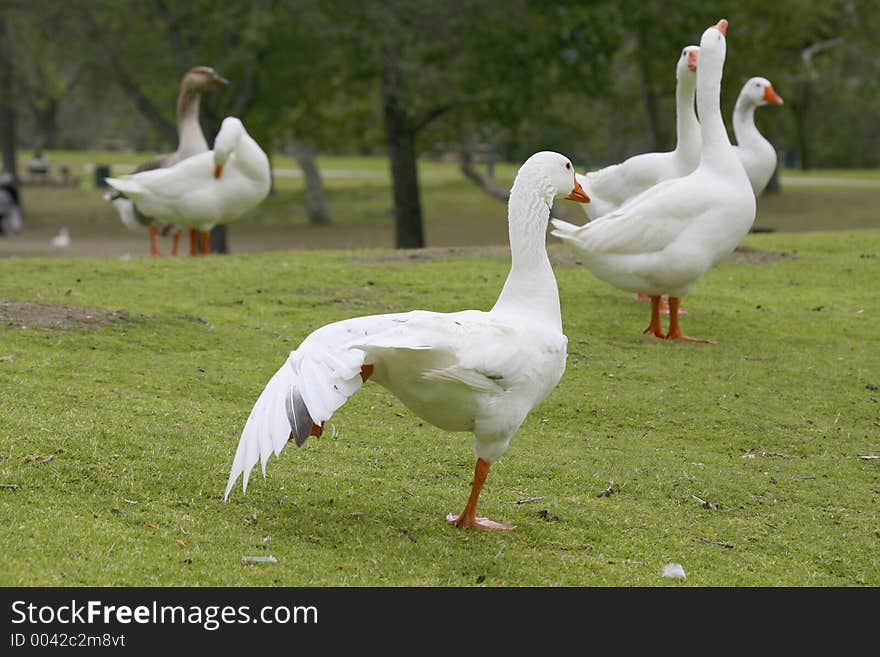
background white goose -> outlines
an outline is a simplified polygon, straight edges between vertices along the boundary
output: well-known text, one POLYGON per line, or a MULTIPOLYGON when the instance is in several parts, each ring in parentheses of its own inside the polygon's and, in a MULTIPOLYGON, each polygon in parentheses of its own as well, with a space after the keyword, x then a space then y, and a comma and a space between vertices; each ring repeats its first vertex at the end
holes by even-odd
MULTIPOLYGON (((208 151, 208 146, 199 121, 200 94, 227 85, 228 81, 216 73, 212 67, 198 66, 190 69, 181 80, 176 109, 179 142, 175 152, 158 156, 138 166, 134 173, 169 167, 189 157, 208 151)), ((155 256, 159 255, 157 236, 161 233, 166 234, 173 231, 174 235, 172 254, 176 256, 180 237, 180 229, 172 226, 159 226, 153 218, 143 214, 119 191, 108 193, 105 198, 113 203, 123 224, 134 231, 148 228, 150 236, 150 255, 155 256)), ((196 243, 191 239, 190 254, 196 249, 196 243)))
POLYGON ((720 110, 720 89, 726 50, 727 21, 723 19, 702 34, 696 94, 702 142, 700 165, 688 176, 662 182, 626 204, 619 210, 580 227, 555 219, 552 233, 582 251, 586 265, 597 277, 625 290, 649 293, 652 298, 651 320, 645 331, 657 337, 706 342, 682 334, 679 321, 680 299, 703 273, 731 253, 752 225, 755 215, 755 199, 747 176, 729 141, 720 110), (668 333, 663 334, 659 312, 660 297, 669 294, 670 320, 668 333))
POLYGON ((617 209, 627 201, 661 181, 686 175, 695 170, 700 158, 700 138, 699 125, 694 107, 694 100, 699 47, 687 46, 682 50, 676 65, 676 119, 677 141, 674 151, 639 154, 621 163, 581 175, 577 174, 577 178, 591 199, 591 203, 581 206, 590 221, 617 209))
POLYGON ((212 150, 185 159, 170 167, 137 173, 117 179, 108 177, 107 183, 126 195, 143 214, 163 222, 191 228, 192 234, 201 231, 203 253, 207 254, 209 249, 209 231, 213 226, 231 222, 260 203, 269 192, 271 177, 268 157, 246 131, 241 121, 235 117, 227 117, 222 123, 212 150))
POLYGON ((759 107, 770 103, 782 105, 784 101, 776 92, 768 79, 761 77, 753 77, 746 82, 737 99, 733 115, 733 128, 737 143, 734 148, 750 180, 755 196, 760 195, 770 180, 777 166, 777 156, 776 149, 758 130, 755 123, 755 110, 759 107))
POLYGON ((370 377, 392 392, 414 413, 446 431, 473 431, 477 460, 471 494, 462 513, 446 517, 451 525, 489 529, 514 529, 510 526, 476 517, 477 501, 491 464, 501 456, 528 413, 552 391, 565 369, 567 339, 562 331, 558 289, 545 247, 547 223, 553 199, 562 196, 585 203, 589 200, 575 179, 571 161, 556 152, 539 152, 521 166, 512 187, 508 205, 511 269, 497 302, 489 312, 473 310, 451 313, 421 311, 361 317, 325 325, 308 336, 269 381, 253 408, 242 433, 225 493, 226 497, 241 474, 245 490, 251 470, 260 459, 264 475, 266 462, 273 452, 277 455, 290 439, 301 445, 309 435, 320 435, 325 421, 370 377))

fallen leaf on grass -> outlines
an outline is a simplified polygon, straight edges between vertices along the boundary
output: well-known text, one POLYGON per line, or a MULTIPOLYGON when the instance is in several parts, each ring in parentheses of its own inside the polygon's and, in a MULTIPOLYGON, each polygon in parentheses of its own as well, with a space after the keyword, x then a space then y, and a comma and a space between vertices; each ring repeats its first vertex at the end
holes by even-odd
POLYGON ((612 480, 607 488, 601 491, 597 495, 597 497, 610 497, 611 495, 620 491, 620 487, 612 480))
POLYGON ((696 500, 703 508, 713 510, 718 510, 722 509, 722 505, 704 500, 695 495, 692 495, 692 498, 696 500))
POLYGON ((180 549, 184 549, 186 546, 185 542, 183 540, 179 539, 178 538, 175 542, 178 546, 180 549))
POLYGON ((538 496, 536 497, 528 497, 522 498, 514 502, 516 504, 524 504, 539 501, 546 499, 546 496, 538 496))
POLYGON ((545 520, 549 522, 554 521, 558 521, 560 516, 553 514, 547 509, 543 509, 538 512, 538 516, 545 520))
POLYGON ((242 556, 242 564, 259 563, 277 563, 278 560, 272 555, 266 556, 242 556))
POLYGON ((54 460, 56 455, 51 454, 46 456, 33 455, 29 455, 24 458, 26 463, 33 462, 35 461, 41 463, 48 463, 54 460))
POLYGON ((686 575, 683 566, 677 563, 669 563, 662 566, 662 576, 666 578, 685 579, 686 575))
POLYGON ((13 360, 15 356, 11 355, 6 355, 4 356, 0 356, 0 362, 8 362, 13 360))
POLYGON ((152 529, 156 529, 157 527, 158 526, 154 523, 148 523, 147 526, 148 527, 152 529))

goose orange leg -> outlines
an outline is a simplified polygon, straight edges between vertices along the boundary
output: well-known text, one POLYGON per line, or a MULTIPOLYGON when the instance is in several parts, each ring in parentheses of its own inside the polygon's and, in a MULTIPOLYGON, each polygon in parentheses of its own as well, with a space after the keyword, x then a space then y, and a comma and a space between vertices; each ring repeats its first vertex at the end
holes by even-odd
MULTIPOLYGON (((660 313, 668 315, 669 313, 669 306, 665 298, 661 296, 660 301, 660 313)), ((650 301, 652 297, 649 295, 641 293, 635 293, 634 298, 638 301, 650 301)), ((683 315, 687 314, 687 310, 683 308, 679 308, 679 314, 683 315)))
POLYGON ((711 340, 690 337, 683 334, 680 326, 679 319, 680 298, 676 297, 669 297, 670 315, 669 331, 665 338, 670 339, 677 339, 690 342, 708 343, 712 344, 711 340))
POLYGON ((178 256, 178 249, 181 236, 181 230, 177 230, 174 234, 173 239, 173 243, 171 253, 172 256, 178 256))
POLYGON ((198 229, 194 228, 190 228, 190 247, 189 256, 199 256, 198 246, 199 238, 199 233, 198 229))
POLYGON ((201 233, 202 247, 202 254, 206 255, 210 253, 210 231, 206 231, 201 233))
POLYGON ((514 530, 515 526, 496 522, 484 517, 476 517, 476 510, 478 499, 482 488, 487 478, 490 467, 489 463, 481 458, 478 458, 475 466, 474 479, 470 496, 463 511, 460 515, 448 514, 446 519, 448 523, 460 528, 476 527, 481 529, 494 530, 514 530))
POLYGON ((161 255, 158 248, 158 227, 154 224, 149 225, 150 247, 150 256, 159 256, 161 255))
POLYGON ((644 329, 643 334, 651 333, 658 338, 665 338, 668 336, 663 333, 662 325, 660 319, 660 310, 662 297, 658 295, 650 297, 651 301, 651 317, 649 325, 644 329))

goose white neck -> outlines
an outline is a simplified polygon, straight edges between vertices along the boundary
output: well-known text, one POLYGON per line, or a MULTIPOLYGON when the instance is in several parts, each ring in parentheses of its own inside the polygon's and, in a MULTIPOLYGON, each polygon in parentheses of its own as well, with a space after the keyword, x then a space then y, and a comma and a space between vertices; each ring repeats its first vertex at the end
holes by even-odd
POLYGON ((192 88, 183 88, 180 93, 177 104, 177 115, 179 142, 177 152, 185 157, 207 151, 208 146, 199 122, 200 93, 192 88))
POLYGON ((708 53, 709 49, 701 44, 700 59, 697 76, 696 101, 700 119, 700 130, 702 142, 701 159, 701 166, 710 166, 714 164, 726 168, 736 157, 729 140, 720 109, 720 95, 722 75, 725 56, 724 51, 708 53))
POLYGON ((547 183, 522 171, 518 175, 511 190, 508 207, 509 234, 511 253, 511 270, 492 312, 501 313, 509 312, 518 316, 524 316, 545 321, 561 331, 561 314, 557 283, 546 251, 546 233, 554 192, 547 183))
POLYGON ((700 149, 700 125, 696 115, 694 103, 695 99, 696 79, 694 75, 686 75, 678 79, 676 89, 676 105, 677 139, 676 152, 697 157, 700 149))
POLYGON ((743 91, 738 98, 735 107, 733 117, 733 126, 734 134, 739 145, 762 143, 767 141, 757 129, 754 118, 757 105, 743 91))

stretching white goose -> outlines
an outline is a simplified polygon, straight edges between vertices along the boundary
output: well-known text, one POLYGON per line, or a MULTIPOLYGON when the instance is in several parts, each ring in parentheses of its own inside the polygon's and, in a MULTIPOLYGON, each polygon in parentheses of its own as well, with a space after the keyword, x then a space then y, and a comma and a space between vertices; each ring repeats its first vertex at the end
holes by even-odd
POLYGON ((770 103, 782 105, 784 101, 776 92, 768 79, 761 77, 753 77, 745 83, 738 97, 733 114, 733 128, 737 143, 734 148, 750 180, 755 196, 760 195, 770 180, 777 166, 777 158, 776 149, 757 129, 754 118, 756 108, 770 103))
POLYGON ((688 176, 662 182, 626 204, 619 210, 580 227, 555 219, 552 233, 582 251, 586 265, 597 277, 625 290, 650 293, 652 304, 651 320, 645 332, 661 338, 706 342, 682 334, 679 321, 680 299, 705 272, 731 253, 752 225, 755 215, 755 199, 747 176, 729 141, 720 110, 720 88, 725 57, 727 21, 723 19, 702 34, 696 96, 700 118, 701 158, 698 167, 688 176), (670 320, 668 333, 663 334, 659 312, 660 300, 663 294, 669 294, 670 320))
MULTIPOLYGON (((212 67, 198 66, 189 70, 181 80, 177 103, 177 123, 179 140, 178 147, 174 152, 158 156, 138 166, 134 173, 169 167, 191 156, 208 151, 208 146, 199 121, 200 94, 227 85, 228 81, 216 73, 212 67)), ((131 201, 117 190, 108 194, 105 198, 113 203, 119 213, 122 223, 132 230, 141 230, 147 226, 150 237, 150 256, 160 256, 157 238, 161 230, 163 234, 173 231, 174 237, 172 255, 177 255, 181 229, 171 226, 159 226, 153 218, 145 215, 137 209, 131 201)), ((195 240, 191 234, 190 250, 191 256, 197 252, 195 240)))
POLYGON ((270 169, 268 157, 246 131, 241 121, 235 117, 227 117, 222 123, 212 150, 187 158, 170 167, 133 174, 117 179, 107 177, 107 183, 127 196, 143 214, 166 223, 191 228, 191 234, 201 231, 203 253, 207 254, 209 249, 209 232, 213 226, 231 222, 260 203, 267 196, 270 186, 270 169))
POLYGON ((447 431, 473 431, 477 458, 471 494, 461 514, 447 516, 447 521, 455 526, 506 530, 514 527, 475 516, 478 498, 492 463, 506 451, 510 441, 530 411, 552 391, 565 369, 567 339, 562 331, 558 289, 545 247, 547 223, 553 199, 562 196, 581 202, 590 201, 574 178, 571 162, 559 153, 539 152, 528 159, 519 170, 510 192, 508 212, 512 263, 510 272, 496 304, 489 312, 470 310, 452 313, 421 311, 360 317, 329 324, 309 334, 268 383, 253 408, 243 430, 226 488, 226 499, 240 474, 246 489, 250 472, 259 460, 264 470, 271 453, 278 454, 290 439, 301 445, 309 435, 321 435, 325 421, 370 377, 397 396, 414 414, 447 431))
POLYGON ((612 165, 596 171, 577 175, 577 179, 591 198, 591 203, 581 206, 590 221, 616 210, 628 200, 662 181, 687 175, 695 169, 700 159, 700 136, 699 125, 694 108, 694 100, 699 47, 687 46, 682 51, 676 66, 676 119, 677 139, 676 148, 668 152, 645 153, 631 157, 620 164, 612 165))

